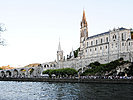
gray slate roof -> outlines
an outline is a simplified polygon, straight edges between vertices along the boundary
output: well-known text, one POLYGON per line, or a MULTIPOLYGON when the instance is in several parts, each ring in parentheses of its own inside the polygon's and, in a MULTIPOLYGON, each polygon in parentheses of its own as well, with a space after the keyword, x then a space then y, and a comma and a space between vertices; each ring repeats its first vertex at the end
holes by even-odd
MULTIPOLYGON (((89 39, 100 36, 107 34, 109 34, 109 30, 108 32, 106 32, 95 35, 89 37, 86 39, 89 39)), ((121 31, 122 30, 126 30, 126 28, 122 28, 124 27, 118 29, 121 31)))

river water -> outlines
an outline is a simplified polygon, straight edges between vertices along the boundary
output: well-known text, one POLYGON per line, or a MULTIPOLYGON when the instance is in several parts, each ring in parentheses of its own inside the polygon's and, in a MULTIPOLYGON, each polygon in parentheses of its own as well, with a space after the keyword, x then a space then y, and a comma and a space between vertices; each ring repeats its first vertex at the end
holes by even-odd
POLYGON ((40 82, 20 82, 4 81, 0 81, 0 100, 127 100, 133 100, 133 85, 131 84, 99 84, 77 83, 58 83, 40 82))

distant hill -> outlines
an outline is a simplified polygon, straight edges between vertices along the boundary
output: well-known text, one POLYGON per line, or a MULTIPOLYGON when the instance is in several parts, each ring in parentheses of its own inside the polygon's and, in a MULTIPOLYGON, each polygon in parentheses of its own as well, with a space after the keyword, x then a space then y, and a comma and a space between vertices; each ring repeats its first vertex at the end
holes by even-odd
POLYGON ((14 67, 10 67, 10 65, 6 66, 4 66, 0 67, 0 69, 14 69, 14 67))
POLYGON ((41 64, 39 63, 32 63, 34 64, 30 64, 23 67, 37 67, 41 64))

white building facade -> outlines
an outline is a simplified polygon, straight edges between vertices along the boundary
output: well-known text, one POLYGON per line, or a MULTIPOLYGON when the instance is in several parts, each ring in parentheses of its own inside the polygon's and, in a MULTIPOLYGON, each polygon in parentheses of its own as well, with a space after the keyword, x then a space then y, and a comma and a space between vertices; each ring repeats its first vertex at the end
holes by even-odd
POLYGON ((132 54, 133 50, 133 44, 132 31, 131 29, 121 28, 111 30, 103 33, 88 37, 88 28, 86 23, 85 12, 83 12, 83 18, 81 23, 80 40, 80 54, 79 52, 80 58, 88 58, 97 57, 102 58, 103 56, 106 57, 105 62, 109 62, 113 60, 121 58, 121 57, 125 59, 123 60, 128 60, 132 62, 133 62, 132 54))
MULTIPOLYGON (((77 58, 73 58, 66 61, 61 59, 62 60, 57 59, 58 63, 59 61, 60 66, 65 67, 72 67, 78 69, 82 67, 88 66, 91 62, 93 62, 97 61, 101 63, 107 63, 117 59, 122 58, 125 60, 127 60, 133 62, 133 33, 131 29, 121 28, 110 30, 106 32, 92 36, 88 37, 88 27, 85 15, 85 11, 83 11, 83 15, 81 23, 80 34, 80 50, 77 58)), ((59 54, 57 51, 57 56, 58 58, 59 54)), ((62 54, 63 56, 63 53, 62 54)))

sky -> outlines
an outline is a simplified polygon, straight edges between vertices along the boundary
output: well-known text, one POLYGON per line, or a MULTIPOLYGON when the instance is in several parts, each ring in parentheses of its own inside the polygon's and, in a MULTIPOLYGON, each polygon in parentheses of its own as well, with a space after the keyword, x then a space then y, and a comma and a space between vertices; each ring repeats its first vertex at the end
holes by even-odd
POLYGON ((55 61, 57 57, 56 56, 57 51, 60 37, 61 48, 64 52, 64 57, 71 52, 73 47, 74 50, 79 47, 80 33, 80 23, 82 19, 83 9, 85 10, 86 17, 88 24, 88 31, 89 31, 88 35, 90 36, 105 32, 111 29, 121 27, 129 28, 133 28, 133 8, 132 3, 133 5, 133 0, 0 0, 0 23, 4 23, 6 27, 6 31, 1 34, 6 39, 7 45, 5 46, 0 46, 0 66, 5 66, 9 65, 13 67, 22 67, 29 64, 36 63, 43 63, 53 61, 55 61))

